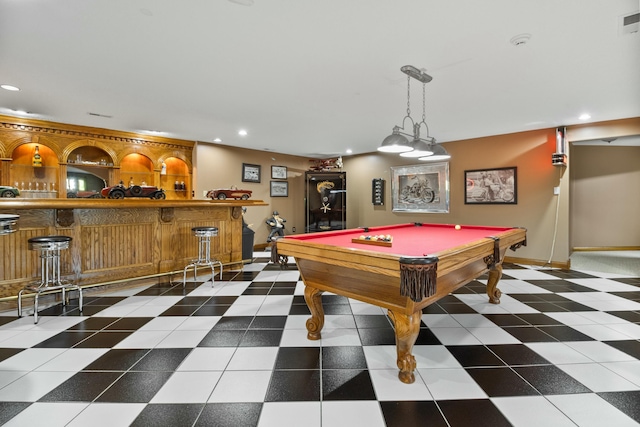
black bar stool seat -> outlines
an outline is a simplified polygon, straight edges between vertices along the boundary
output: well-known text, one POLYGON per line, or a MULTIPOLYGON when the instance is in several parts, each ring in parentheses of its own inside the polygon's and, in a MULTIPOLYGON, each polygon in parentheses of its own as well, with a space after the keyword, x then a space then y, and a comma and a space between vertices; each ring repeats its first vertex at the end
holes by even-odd
POLYGON ((211 227, 201 226, 192 228, 193 235, 198 238, 198 259, 194 260, 184 268, 183 279, 183 287, 186 287, 186 278, 188 269, 193 267, 194 271, 194 281, 197 281, 197 268, 200 266, 207 266, 211 268, 212 274, 212 287, 214 282, 215 274, 214 265, 219 265, 220 271, 220 279, 222 279, 223 267, 221 262, 216 259, 212 259, 210 255, 211 245, 211 238, 218 236, 218 227, 211 227))
POLYGON ((72 238, 67 236, 55 235, 51 236, 39 236, 28 239, 29 249, 39 251, 40 262, 41 266, 40 281, 25 286, 18 294, 18 316, 22 318, 22 297, 25 292, 34 293, 34 323, 38 323, 38 304, 40 293, 61 291, 63 305, 67 305, 68 299, 67 290, 78 290, 79 309, 82 313, 82 303, 83 301, 82 290, 78 285, 65 281, 61 281, 60 268, 60 251, 68 249, 72 238))

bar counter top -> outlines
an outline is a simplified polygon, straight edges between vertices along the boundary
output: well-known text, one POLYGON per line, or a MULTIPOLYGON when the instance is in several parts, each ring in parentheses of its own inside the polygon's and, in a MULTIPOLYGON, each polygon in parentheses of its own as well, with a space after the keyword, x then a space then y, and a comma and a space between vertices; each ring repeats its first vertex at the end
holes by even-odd
POLYGON ((166 200, 161 200, 145 198, 105 199, 84 199, 80 198, 64 199, 34 199, 12 198, 0 198, 0 211, 11 209, 102 209, 125 208, 157 208, 180 207, 233 207, 266 206, 268 204, 261 200, 166 200))

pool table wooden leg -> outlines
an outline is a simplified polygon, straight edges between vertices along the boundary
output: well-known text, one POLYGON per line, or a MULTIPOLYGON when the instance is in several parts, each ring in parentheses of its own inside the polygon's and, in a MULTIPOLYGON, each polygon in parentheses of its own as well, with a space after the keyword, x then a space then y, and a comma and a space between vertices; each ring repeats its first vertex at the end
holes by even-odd
POLYGON ((313 340, 319 340, 321 337, 321 333, 324 323, 324 313, 321 296, 324 291, 306 285, 304 294, 305 300, 310 310, 312 317, 306 321, 306 325, 308 332, 308 339, 313 340))
POLYGON ((500 304, 501 291, 496 287, 502 275, 502 266, 503 265, 499 264, 492 267, 489 271, 489 276, 487 284, 487 294, 489 298, 489 302, 495 304, 500 304))
POLYGON ((412 354, 413 347, 419 334, 422 312, 418 311, 409 316, 389 310, 388 313, 395 327, 395 331, 397 354, 397 365, 400 370, 398 377, 403 383, 412 384, 415 380, 414 371, 416 367, 416 363, 415 358, 412 354))

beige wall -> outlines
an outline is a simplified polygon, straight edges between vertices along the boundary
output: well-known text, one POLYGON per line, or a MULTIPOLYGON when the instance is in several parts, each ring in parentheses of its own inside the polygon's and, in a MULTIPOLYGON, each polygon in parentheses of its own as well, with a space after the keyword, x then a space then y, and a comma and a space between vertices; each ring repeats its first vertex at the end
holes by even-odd
POLYGON ((571 242, 573 248, 632 247, 640 247, 640 147, 604 146, 577 146, 571 146, 570 155, 572 165, 571 176, 571 242))
POLYGON ((300 157, 262 151, 243 149, 228 146, 202 143, 197 143, 194 149, 194 177, 195 199, 205 199, 203 192, 217 188, 228 188, 233 185, 239 188, 253 190, 251 200, 263 200, 268 206, 248 208, 245 216, 245 220, 255 232, 254 245, 265 244, 269 233, 269 227, 264 223, 275 209, 287 220, 285 225, 287 234, 291 234, 294 227, 297 234, 304 232, 304 173, 310 165, 309 159, 300 157), (270 197, 271 165, 286 166, 288 173, 289 197, 270 197), (242 163, 261 165, 261 183, 242 182, 242 163))
POLYGON ((550 129, 453 142, 443 145, 453 155, 449 163, 450 183, 450 213, 392 213, 390 166, 417 164, 422 162, 402 158, 397 155, 376 153, 348 158, 345 162, 345 168, 348 172, 347 189, 349 211, 347 215, 349 227, 365 226, 417 221, 424 222, 508 226, 521 226, 527 229, 528 245, 515 252, 508 252, 509 256, 545 262, 550 258, 555 228, 556 209, 559 208, 558 230, 554 251, 553 260, 566 263, 569 257, 568 236, 568 176, 565 168, 551 165, 551 156, 555 149, 555 129, 550 129), (464 203, 464 170, 499 168, 517 166, 517 205, 468 205, 464 203), (371 182, 372 178, 385 178, 386 196, 385 206, 375 208, 371 203, 371 182), (560 196, 555 196, 552 189, 557 186, 561 187, 560 196))

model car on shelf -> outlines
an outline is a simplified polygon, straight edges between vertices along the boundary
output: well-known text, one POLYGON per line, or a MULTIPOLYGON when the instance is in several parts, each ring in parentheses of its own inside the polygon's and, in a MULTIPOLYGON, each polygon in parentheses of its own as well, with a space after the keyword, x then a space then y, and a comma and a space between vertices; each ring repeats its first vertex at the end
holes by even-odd
POLYGON ((103 198, 100 192, 92 191, 68 191, 67 194, 67 198, 103 198))
POLYGON ((216 189, 208 191, 207 196, 208 198, 222 200, 229 198, 245 200, 249 199, 251 197, 252 191, 250 190, 237 189, 236 187, 232 187, 228 189, 216 189))
POLYGON ((17 188, 9 186, 0 186, 0 197, 9 198, 13 198, 19 196, 20 194, 19 190, 17 188))
POLYGON ((101 197, 113 199, 121 199, 127 197, 141 197, 155 199, 165 199, 166 197, 164 190, 155 186, 141 185, 133 185, 126 187, 121 183, 115 186, 106 187, 101 190, 101 197))

